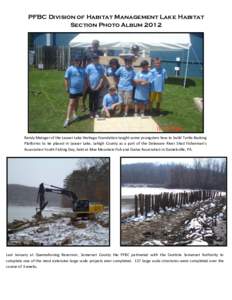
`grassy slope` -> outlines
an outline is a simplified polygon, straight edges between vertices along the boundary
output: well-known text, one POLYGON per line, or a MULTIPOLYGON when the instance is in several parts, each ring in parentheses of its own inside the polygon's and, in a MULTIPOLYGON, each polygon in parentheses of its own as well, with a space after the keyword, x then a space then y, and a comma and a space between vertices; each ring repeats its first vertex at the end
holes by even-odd
MULTIPOLYGON (((63 123, 65 119, 68 100, 67 94, 64 90, 63 81, 64 72, 55 70, 37 71, 39 70, 30 70, 29 75, 29 132, 93 132, 93 121, 86 117, 86 113, 80 113, 82 120, 74 123, 67 128, 63 128, 63 123)), ((202 96, 202 79, 195 79, 190 81, 190 85, 184 89, 182 85, 173 78, 167 83, 163 97, 162 107, 163 115, 161 116, 154 116, 154 118, 164 131, 171 132, 202 132, 202 114, 197 111, 193 102, 193 97, 198 97, 202 96)))

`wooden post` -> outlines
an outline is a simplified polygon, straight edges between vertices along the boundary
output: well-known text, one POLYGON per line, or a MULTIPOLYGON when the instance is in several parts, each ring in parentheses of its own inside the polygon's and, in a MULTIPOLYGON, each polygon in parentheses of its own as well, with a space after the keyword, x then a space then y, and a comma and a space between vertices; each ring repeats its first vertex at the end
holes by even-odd
POLYGON ((147 218, 148 213, 150 209, 150 204, 149 206, 150 199, 150 195, 145 195, 145 218, 147 218))
POLYGON ((155 205, 154 200, 155 196, 153 195, 151 195, 151 207, 153 212, 155 212, 155 206, 154 203, 155 205))
POLYGON ((140 194, 140 213, 143 217, 144 213, 144 195, 142 194, 140 194))
POLYGON ((138 217, 138 197, 136 194, 134 198, 135 213, 135 217, 138 217))

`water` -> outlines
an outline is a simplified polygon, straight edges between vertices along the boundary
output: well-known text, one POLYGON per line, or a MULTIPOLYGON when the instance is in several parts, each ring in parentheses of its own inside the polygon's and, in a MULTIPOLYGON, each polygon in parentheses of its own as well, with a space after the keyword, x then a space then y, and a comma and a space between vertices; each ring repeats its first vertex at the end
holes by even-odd
MULTIPOLYGON (((26 219, 32 219, 32 216, 34 216, 36 212, 36 210, 34 206, 9 206, 8 209, 8 222, 12 222, 15 219, 19 220, 26 219)), ((50 216, 54 213, 71 212, 72 212, 71 208, 52 207, 48 207, 50 208, 46 208, 43 212, 43 216, 49 217, 50 216)))
POLYGON ((132 186, 123 186, 121 190, 122 194, 122 198, 133 198, 134 196, 134 195, 142 193, 143 194, 158 194, 166 192, 171 193, 171 192, 175 193, 192 191, 191 189, 170 189, 161 187, 157 187, 137 186, 130 187, 132 186))

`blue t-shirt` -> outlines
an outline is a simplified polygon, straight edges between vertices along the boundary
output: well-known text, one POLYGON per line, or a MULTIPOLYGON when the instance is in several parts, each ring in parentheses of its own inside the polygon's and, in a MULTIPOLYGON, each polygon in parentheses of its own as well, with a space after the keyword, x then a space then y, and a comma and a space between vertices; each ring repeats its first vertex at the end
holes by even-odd
POLYGON ((127 68, 123 66, 118 69, 117 70, 115 73, 116 76, 119 77, 119 81, 118 86, 119 90, 128 91, 132 91, 133 89, 133 80, 135 76, 135 72, 133 68, 132 67, 128 68, 127 68))
POLYGON ((118 70, 111 67, 107 67, 106 71, 106 75, 109 76, 115 76, 115 72, 118 70))
POLYGON ((150 71, 144 72, 145 71, 141 71, 136 73, 134 80, 145 80, 149 83, 145 85, 137 84, 135 90, 135 95, 134 97, 136 100, 147 101, 149 100, 150 87, 151 73, 150 71))
POLYGON ((167 73, 165 69, 161 67, 162 68, 156 69, 158 68, 154 68, 150 71, 151 73, 151 91, 158 92, 163 92, 164 89, 165 79, 167 79, 167 73))
POLYGON ((91 89, 95 89, 98 85, 100 81, 103 77, 105 73, 105 71, 104 67, 100 64, 94 64, 92 63, 87 66, 85 71, 88 77, 89 82, 90 86, 91 89))
POLYGON ((105 95, 103 99, 103 107, 110 108, 111 108, 113 104, 118 103, 122 103, 122 99, 121 98, 118 94, 110 95, 110 93, 109 93, 105 95))
POLYGON ((72 94, 83 93, 85 78, 85 73, 84 68, 80 67, 78 67, 71 65, 73 66, 68 67, 65 73, 65 74, 64 78, 68 80, 69 92, 70 93, 72 94))

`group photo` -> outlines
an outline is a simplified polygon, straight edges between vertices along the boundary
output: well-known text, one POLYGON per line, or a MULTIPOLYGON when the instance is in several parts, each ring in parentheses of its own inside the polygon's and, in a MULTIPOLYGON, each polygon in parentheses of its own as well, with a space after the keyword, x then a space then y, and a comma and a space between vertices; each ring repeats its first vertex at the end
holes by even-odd
POLYGON ((204 132, 203 71, 204 64, 203 57, 203 48, 204 40, 203 33, 61 33, 28 33, 28 132, 32 133, 89 132, 142 132, 197 133, 204 132))

